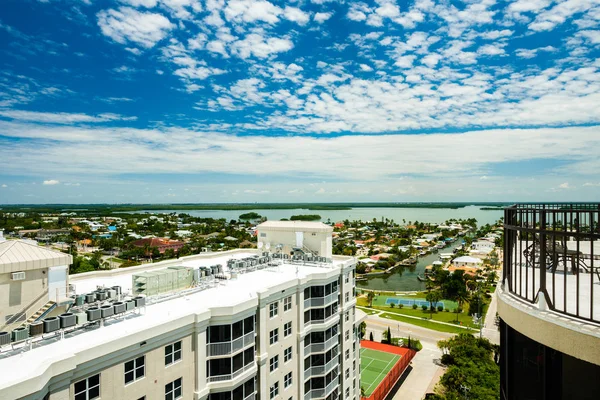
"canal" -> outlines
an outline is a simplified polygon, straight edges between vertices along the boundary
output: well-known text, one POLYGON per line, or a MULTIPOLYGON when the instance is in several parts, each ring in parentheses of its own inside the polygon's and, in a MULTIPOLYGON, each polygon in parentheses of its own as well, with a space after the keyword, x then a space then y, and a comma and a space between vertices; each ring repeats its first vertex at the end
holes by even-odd
POLYGON ((425 290, 425 283, 418 280, 417 275, 423 276, 424 272, 426 266, 431 265, 434 261, 439 260, 440 253, 451 253, 454 249, 462 244, 462 238, 459 238, 449 246, 439 250, 438 253, 429 254, 423 257, 419 257, 416 265, 404 267, 400 267, 390 274, 371 277, 366 280, 357 281, 357 287, 360 288, 401 292, 402 291, 418 291, 425 290))

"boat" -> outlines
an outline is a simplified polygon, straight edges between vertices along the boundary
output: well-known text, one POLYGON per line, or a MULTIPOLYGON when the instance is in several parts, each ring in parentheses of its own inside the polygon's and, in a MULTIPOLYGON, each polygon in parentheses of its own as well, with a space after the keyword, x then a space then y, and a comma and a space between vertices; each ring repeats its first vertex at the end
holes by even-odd
POLYGON ((422 275, 417 275, 417 279, 422 282, 425 282, 427 279, 421 276, 422 275))
POLYGON ((419 256, 425 256, 427 253, 424 251, 420 251, 419 256))

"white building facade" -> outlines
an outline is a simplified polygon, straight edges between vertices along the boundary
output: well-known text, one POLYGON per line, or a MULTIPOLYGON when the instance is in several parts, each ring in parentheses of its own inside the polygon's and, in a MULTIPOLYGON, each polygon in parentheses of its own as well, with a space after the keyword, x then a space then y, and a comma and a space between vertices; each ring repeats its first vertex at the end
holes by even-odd
MULTIPOLYGON (((289 263, 281 259, 258 270, 232 275, 224 274, 213 287, 155 302, 150 298, 147 306, 134 313, 63 334, 65 339, 38 342, 29 350, 26 342, 20 351, 10 350, 0 360, 0 398, 68 400, 117 399, 200 399, 204 400, 247 399, 360 399, 359 364, 359 343, 355 321, 355 258, 336 257, 329 263, 289 263)), ((207 265, 214 264, 216 255, 186 257, 188 266, 196 260, 207 265)), ((110 270, 100 281, 104 284, 128 281, 110 270)), ((88 282, 75 280, 75 285, 87 289, 88 282)))

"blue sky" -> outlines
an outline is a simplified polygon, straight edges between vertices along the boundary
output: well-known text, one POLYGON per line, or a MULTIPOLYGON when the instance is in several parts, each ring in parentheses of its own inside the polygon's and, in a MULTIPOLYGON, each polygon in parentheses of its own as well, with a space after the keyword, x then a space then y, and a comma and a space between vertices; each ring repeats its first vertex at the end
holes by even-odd
POLYGON ((161 0, 3 0, 0 19, 0 203, 244 202, 349 201, 595 201, 600 197, 600 0, 369 1, 161 0))

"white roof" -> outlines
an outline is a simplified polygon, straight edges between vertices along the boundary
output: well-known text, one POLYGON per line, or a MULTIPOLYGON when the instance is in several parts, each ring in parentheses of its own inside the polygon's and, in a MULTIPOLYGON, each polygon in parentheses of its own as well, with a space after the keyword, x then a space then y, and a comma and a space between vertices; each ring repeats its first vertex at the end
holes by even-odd
POLYGON ((72 263, 72 256, 61 252, 44 248, 23 240, 10 240, 8 241, 0 242, 0 273, 6 273, 18 271, 39 269, 57 266, 65 266, 72 263))
POLYGON ((453 260, 454 263, 458 262, 459 263, 482 263, 483 261, 481 259, 473 257, 467 256, 462 256, 453 260))
POLYGON ((325 232, 333 232, 333 227, 332 227, 321 222, 301 221, 267 221, 256 226, 259 231, 263 228, 274 230, 289 231, 298 231, 325 232))

